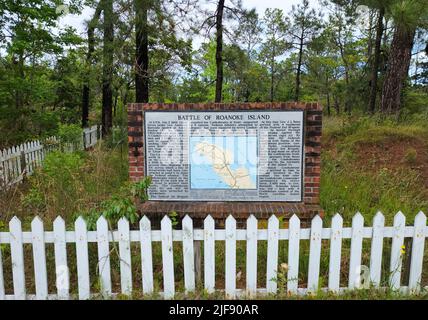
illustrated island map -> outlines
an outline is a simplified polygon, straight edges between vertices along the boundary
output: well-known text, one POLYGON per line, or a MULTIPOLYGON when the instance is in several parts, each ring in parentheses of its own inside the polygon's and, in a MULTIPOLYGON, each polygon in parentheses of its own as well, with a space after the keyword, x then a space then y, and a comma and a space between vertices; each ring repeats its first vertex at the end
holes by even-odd
POLYGON ((258 149, 256 136, 218 136, 212 137, 196 136, 192 136, 189 141, 190 177, 190 185, 191 189, 257 189, 257 151, 258 149))

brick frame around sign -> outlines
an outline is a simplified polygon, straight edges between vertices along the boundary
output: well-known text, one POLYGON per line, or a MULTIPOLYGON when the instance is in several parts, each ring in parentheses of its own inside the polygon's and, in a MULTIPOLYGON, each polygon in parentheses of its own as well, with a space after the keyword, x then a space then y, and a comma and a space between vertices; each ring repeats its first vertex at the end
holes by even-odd
POLYGON ((147 103, 134 103, 128 105, 128 114, 129 174, 131 181, 137 181, 144 177, 144 146, 143 111, 153 110, 184 111, 225 111, 256 110, 304 110, 304 170, 303 193, 303 204, 308 205, 319 205, 320 187, 321 144, 322 124, 322 106, 318 103, 289 102, 289 103, 210 103, 191 104, 189 103, 179 104, 147 103))

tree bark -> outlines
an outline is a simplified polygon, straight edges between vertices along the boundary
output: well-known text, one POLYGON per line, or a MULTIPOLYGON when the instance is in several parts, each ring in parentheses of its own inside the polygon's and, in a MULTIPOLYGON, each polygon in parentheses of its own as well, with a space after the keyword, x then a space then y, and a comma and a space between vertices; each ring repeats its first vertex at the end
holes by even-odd
POLYGON ((104 33, 103 38, 103 73, 102 96, 102 122, 103 136, 104 136, 110 133, 112 125, 112 106, 113 102, 112 91, 113 62, 114 50, 114 46, 113 42, 114 38, 113 17, 113 0, 103 0, 104 4, 103 6, 104 18, 103 29, 104 33))
POLYGON ((271 62, 271 77, 270 81, 271 79, 270 88, 270 101, 273 102, 274 100, 274 71, 275 73, 274 66, 274 62, 275 61, 271 62))
POLYGON ((102 0, 98 4, 95 11, 94 15, 88 25, 88 29, 87 33, 88 39, 88 51, 86 57, 86 61, 87 69, 84 75, 84 82, 82 96, 82 126, 83 128, 87 126, 90 106, 90 79, 92 63, 92 56, 95 49, 95 42, 94 33, 96 25, 97 24, 102 11, 102 0))
POLYGON ((376 29, 375 49, 374 54, 374 58, 371 70, 370 85, 369 106, 369 110, 372 114, 375 112, 376 104, 377 91, 378 75, 380 60, 380 56, 382 37, 384 29, 383 28, 383 21, 385 10, 383 7, 379 9, 378 18, 376 29))
POLYGON ((299 49, 298 64, 297 69, 296 80, 295 97, 295 101, 299 101, 300 92, 301 74, 302 59, 303 53, 303 49, 304 41, 303 36, 304 38, 303 29, 302 27, 302 32, 300 40, 299 49))
POLYGON ((223 60, 222 56, 223 52, 223 16, 224 6, 225 0, 219 0, 217 8, 216 17, 216 81, 215 98, 215 102, 221 102, 222 100, 223 73, 223 60))
POLYGON ((391 45, 390 56, 389 56, 387 69, 383 86, 381 104, 381 111, 385 113, 395 113, 399 112, 401 108, 402 92, 406 78, 407 78, 411 60, 411 56, 416 30, 415 28, 407 28, 399 23, 395 28, 393 39, 391 45))
POLYGON ((148 70, 149 66, 148 33, 148 16, 149 0, 135 0, 134 4, 135 6, 135 14, 136 22, 135 26, 136 40, 136 58, 135 77, 136 99, 136 103, 145 103, 149 102, 149 74, 148 70))

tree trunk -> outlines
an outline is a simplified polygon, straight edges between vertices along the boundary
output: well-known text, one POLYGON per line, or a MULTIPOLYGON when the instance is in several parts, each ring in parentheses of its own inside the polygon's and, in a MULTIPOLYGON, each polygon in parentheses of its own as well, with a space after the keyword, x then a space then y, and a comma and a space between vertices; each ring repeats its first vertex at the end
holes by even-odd
POLYGON ((327 73, 325 80, 326 78, 325 86, 326 84, 326 91, 327 107, 327 113, 329 117, 331 114, 331 104, 330 99, 329 82, 329 78, 327 73))
POLYGON ((327 112, 328 116, 331 116, 331 112, 330 99, 330 95, 328 91, 326 95, 327 103, 327 112))
POLYGON ((23 53, 21 52, 18 59, 17 64, 17 72, 18 76, 21 81, 19 85, 18 89, 15 90, 15 104, 17 109, 19 109, 23 107, 24 103, 24 92, 22 89, 22 84, 25 78, 24 66, 25 62, 24 60, 23 53))
POLYGON ((302 33, 301 35, 299 49, 298 63, 297 70, 296 79, 295 98, 294 96, 295 101, 299 101, 300 92, 300 88, 301 78, 300 80, 301 74, 302 59, 303 53, 303 40, 304 42, 303 35, 303 30, 302 28, 302 33))
POLYGON ((336 113, 336 115, 339 115, 340 113, 340 107, 337 95, 334 95, 333 97, 334 101, 334 105, 336 113))
POLYGON ((274 90, 275 64, 275 54, 276 49, 273 45, 272 52, 270 68, 271 77, 270 82, 270 101, 273 102, 274 100, 274 90))
POLYGON ((104 41, 103 48, 103 73, 102 96, 102 122, 103 136, 110 133, 112 125, 112 106, 113 102, 112 95, 112 84, 113 64, 114 46, 113 42, 114 38, 113 19, 113 0, 103 0, 104 23, 103 27, 104 31, 103 40, 104 41))
POLYGON ((379 10, 378 19, 376 29, 376 33, 374 58, 372 66, 370 81, 369 109, 370 112, 373 113, 375 112, 377 92, 378 72, 379 71, 380 57, 381 44, 383 32, 383 21, 385 10, 383 7, 379 10))
POLYGON ((134 0, 136 20, 135 28, 136 38, 136 59, 135 76, 136 98, 136 103, 145 103, 149 102, 149 74, 148 70, 149 66, 148 45, 148 16, 149 0, 134 0))
POLYGON ((403 87, 406 79, 407 78, 410 65, 412 48, 413 48, 415 34, 416 32, 415 28, 410 29, 400 24, 395 27, 393 39, 391 45, 390 56, 389 56, 387 69, 383 86, 381 104, 381 111, 385 113, 396 113, 400 111, 401 107, 401 99, 403 87))
POLYGON ((273 102, 274 100, 274 68, 272 64, 271 69, 271 75, 270 92, 270 101, 273 102))
POLYGON ((221 102, 222 100, 223 73, 223 60, 222 56, 223 46, 223 22, 222 24, 224 7, 225 0, 219 0, 217 8, 216 17, 216 70, 216 83, 215 98, 215 102, 221 102))
POLYGON ((88 51, 86 57, 86 61, 87 69, 84 75, 84 82, 82 96, 82 126, 83 128, 87 126, 90 106, 90 79, 92 63, 92 56, 95 49, 95 42, 94 33, 96 25, 98 22, 102 9, 102 0, 98 4, 96 10, 92 19, 88 25, 87 37, 88 35, 88 51))

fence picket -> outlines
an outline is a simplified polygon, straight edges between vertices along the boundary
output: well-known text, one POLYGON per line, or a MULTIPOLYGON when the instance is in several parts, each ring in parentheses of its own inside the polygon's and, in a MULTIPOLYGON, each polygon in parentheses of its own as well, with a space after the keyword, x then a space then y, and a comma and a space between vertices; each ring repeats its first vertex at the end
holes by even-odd
POLYGON ((164 294, 165 298, 169 299, 174 297, 175 293, 174 269, 173 256, 172 228, 172 222, 168 216, 164 216, 164 217, 161 221, 161 227, 162 249, 163 272, 164 288, 164 294))
POLYGON ((11 260, 12 262, 13 286, 14 290, 14 298, 17 300, 24 300, 26 297, 24 266, 23 241, 21 221, 15 216, 12 219, 9 224, 10 234, 11 260))
POLYGON ((405 222, 405 218, 404 214, 400 211, 395 215, 394 220, 394 229, 393 234, 391 251, 390 272, 390 287, 394 290, 398 290, 400 286, 401 273, 402 265, 402 256, 401 251, 403 246, 404 240, 405 222))
POLYGON ((256 295, 257 285, 257 232, 258 222, 254 215, 250 215, 250 216, 247 220, 246 255, 246 289, 247 293, 250 297, 256 295))
POLYGON ((21 148, 19 145, 16 149, 16 151, 18 155, 16 159, 17 159, 17 183, 20 179, 20 175, 22 174, 23 168, 21 166, 21 156, 22 158, 21 148))
POLYGON ((0 247, 0 300, 4 300, 5 298, 5 294, 4 279, 3 266, 2 251, 0 247))
POLYGON ((328 287, 330 291, 335 292, 339 292, 340 282, 340 267, 341 261, 342 239, 342 235, 343 219, 338 213, 332 218, 331 229, 330 251, 329 270, 328 287))
POLYGON ((287 291, 291 293, 297 293, 298 287, 299 258, 300 240, 300 220, 297 215, 294 214, 289 221, 289 232, 288 255, 288 262, 287 285, 287 291))
POLYGON ((139 227, 140 229, 140 238, 141 256, 142 272, 142 276, 143 294, 151 294, 154 288, 153 283, 153 273, 152 250, 151 225, 150 220, 145 215, 140 221, 139 227))
POLYGON ((187 214, 182 221, 183 245, 182 244, 183 254, 184 273, 184 277, 185 289, 186 293, 191 292, 195 290, 195 268, 194 264, 193 229, 193 221, 187 214))
POLYGON ((80 300, 86 300, 90 298, 89 263, 88 253, 87 230, 87 226, 85 221, 80 215, 75 222, 76 251, 77 268, 78 282, 78 294, 80 300))
MULTIPOLYGON (((63 151, 73 151, 73 145, 64 143, 61 146, 58 142, 58 138, 53 136, 44 140, 44 144, 40 140, 28 141, 17 146, 13 146, 7 149, 0 150, 0 173, 1 187, 7 188, 22 181, 22 175, 24 174, 31 175, 35 169, 42 166, 46 154, 54 150, 59 149, 63 151), (21 165, 25 162, 25 166, 21 165)), ((85 128, 81 141, 77 142, 77 146, 80 150, 84 145, 85 139, 89 139, 89 143, 88 147, 93 147, 97 141, 97 126, 93 126, 90 128, 85 128)))
POLYGON ((320 266, 321 244, 322 220, 320 216, 318 215, 313 218, 311 223, 310 244, 309 264, 308 277, 308 291, 312 293, 318 291, 319 278, 320 266))
POLYGON ((102 295, 106 297, 111 294, 111 282, 110 263, 110 259, 109 240, 108 238, 109 234, 108 223, 104 216, 100 216, 100 217, 97 221, 97 236, 98 258, 98 266, 100 278, 100 282, 101 290, 102 295))
POLYGON ((34 171, 34 156, 33 147, 33 143, 31 140, 28 145, 29 152, 30 158, 30 163, 31 171, 30 169, 31 175, 34 171))
POLYGON ((109 231, 107 220, 103 217, 98 218, 96 231, 88 231, 85 221, 80 216, 75 222, 75 230, 67 232, 63 218, 57 217, 53 224, 53 232, 45 232, 42 220, 36 216, 31 223, 31 231, 22 231, 21 221, 15 217, 9 222, 9 233, 0 232, 0 244, 10 244, 14 295, 5 294, 2 254, 0 250, 0 300, 13 298, 18 299, 33 298, 41 300, 49 298, 46 259, 46 243, 54 244, 56 275, 57 299, 70 299, 69 286, 70 277, 67 263, 67 242, 76 244, 77 279, 79 299, 91 298, 88 250, 88 243, 96 243, 98 250, 98 268, 102 293, 105 298, 112 297, 112 289, 109 250, 110 242, 118 243, 120 260, 120 278, 121 292, 128 295, 132 293, 131 243, 140 242, 143 289, 144 294, 152 294, 154 287, 152 242, 160 242, 162 250, 163 286, 163 296, 167 299, 175 297, 175 285, 173 241, 182 242, 183 250, 184 287, 186 294, 196 289, 194 250, 194 242, 204 240, 204 271, 205 287, 211 294, 215 289, 215 241, 225 241, 225 293, 227 298, 234 298, 243 293, 253 297, 259 292, 276 293, 278 289, 277 275, 279 264, 279 241, 288 241, 288 292, 293 293, 313 293, 319 290, 328 290, 338 294, 344 289, 360 288, 360 268, 364 238, 373 238, 370 250, 370 278, 376 286, 380 286, 383 239, 392 239, 390 270, 390 285, 393 289, 412 294, 428 289, 421 286, 425 249, 425 239, 428 235, 427 218, 421 211, 415 218, 413 226, 405 227, 405 217, 400 211, 394 218, 394 227, 385 227, 385 217, 378 211, 371 227, 364 227, 364 218, 359 212, 352 218, 352 228, 343 228, 343 219, 338 213, 333 217, 330 227, 324 228, 322 220, 319 216, 314 217, 310 228, 301 229, 299 218, 294 215, 289 221, 289 229, 280 229, 279 220, 274 214, 269 218, 267 229, 258 229, 258 220, 252 215, 248 218, 246 230, 236 228, 236 221, 231 215, 227 217, 225 229, 215 230, 215 220, 210 216, 205 217, 203 230, 194 229, 192 219, 187 215, 182 221, 182 230, 173 230, 172 221, 166 214, 161 222, 161 229, 152 231, 149 219, 144 216, 140 221, 140 231, 131 231, 129 221, 125 218, 118 220, 117 231, 109 231), (298 289, 299 246, 301 240, 309 241, 309 256, 307 289, 298 289), (24 244, 31 244, 36 294, 26 294, 24 259, 24 244), (236 282, 242 270, 237 270, 236 241, 246 241, 246 291, 236 288, 236 282), (266 274, 266 289, 257 289, 258 240, 267 241, 266 274), (323 239, 330 240, 328 288, 319 288, 320 262, 323 239), (349 275, 346 288, 340 288, 342 239, 351 239, 349 275), (413 238, 408 286, 400 284, 404 238, 413 238))
POLYGON ((3 173, 4 185, 7 186, 8 186, 9 180, 9 168, 8 159, 7 161, 8 155, 7 150, 4 150, 3 153, 3 159, 4 157, 3 164, 3 168, 4 172, 3 173))
POLYGON ((121 289, 121 293, 127 295, 131 295, 132 291, 132 276, 131 253, 130 246, 131 248, 129 221, 124 217, 118 220, 119 244, 120 267, 121 289))
POLYGON ((234 298, 236 294, 236 221, 230 214, 226 220, 225 233, 225 249, 226 247, 225 260, 226 265, 225 268, 225 289, 226 297, 230 298, 234 298))
POLYGON ((66 233, 65 222, 59 215, 54 221, 53 225, 54 233, 54 252, 55 256, 56 278, 56 284, 58 296, 59 299, 69 299, 69 271, 67 262, 66 239, 66 233))
POLYGON ((210 214, 204 219, 204 286, 208 293, 213 293, 215 286, 215 240, 214 236, 215 230, 215 225, 214 220, 210 214))
POLYGON ((375 287, 379 287, 381 279, 382 259, 383 246, 384 236, 383 236, 385 220, 384 216, 381 212, 377 212, 373 220, 372 233, 371 249, 370 262, 370 280, 375 287))
POLYGON ((357 212, 354 216, 352 220, 352 235, 351 244, 349 273, 348 282, 348 286, 351 290, 356 287, 359 287, 360 283, 361 264, 362 248, 363 235, 364 219, 361 213, 357 212))
POLYGON ((276 293, 277 289, 277 280, 278 258, 278 254, 279 232, 279 222, 278 218, 273 214, 268 221, 268 238, 267 265, 266 280, 267 288, 267 292, 272 294, 276 293))
POLYGON ((422 271, 424 250, 425 244, 425 231, 427 220, 426 216, 421 212, 419 212, 414 221, 414 233, 412 245, 411 262, 410 268, 409 283, 409 289, 411 293, 419 293, 421 285, 422 271))
POLYGON ((47 299, 48 295, 47 271, 46 266, 46 256, 44 236, 44 229, 42 220, 37 216, 31 221, 32 243, 33 252, 34 270, 36 292, 36 296, 38 300, 43 300, 47 299))

